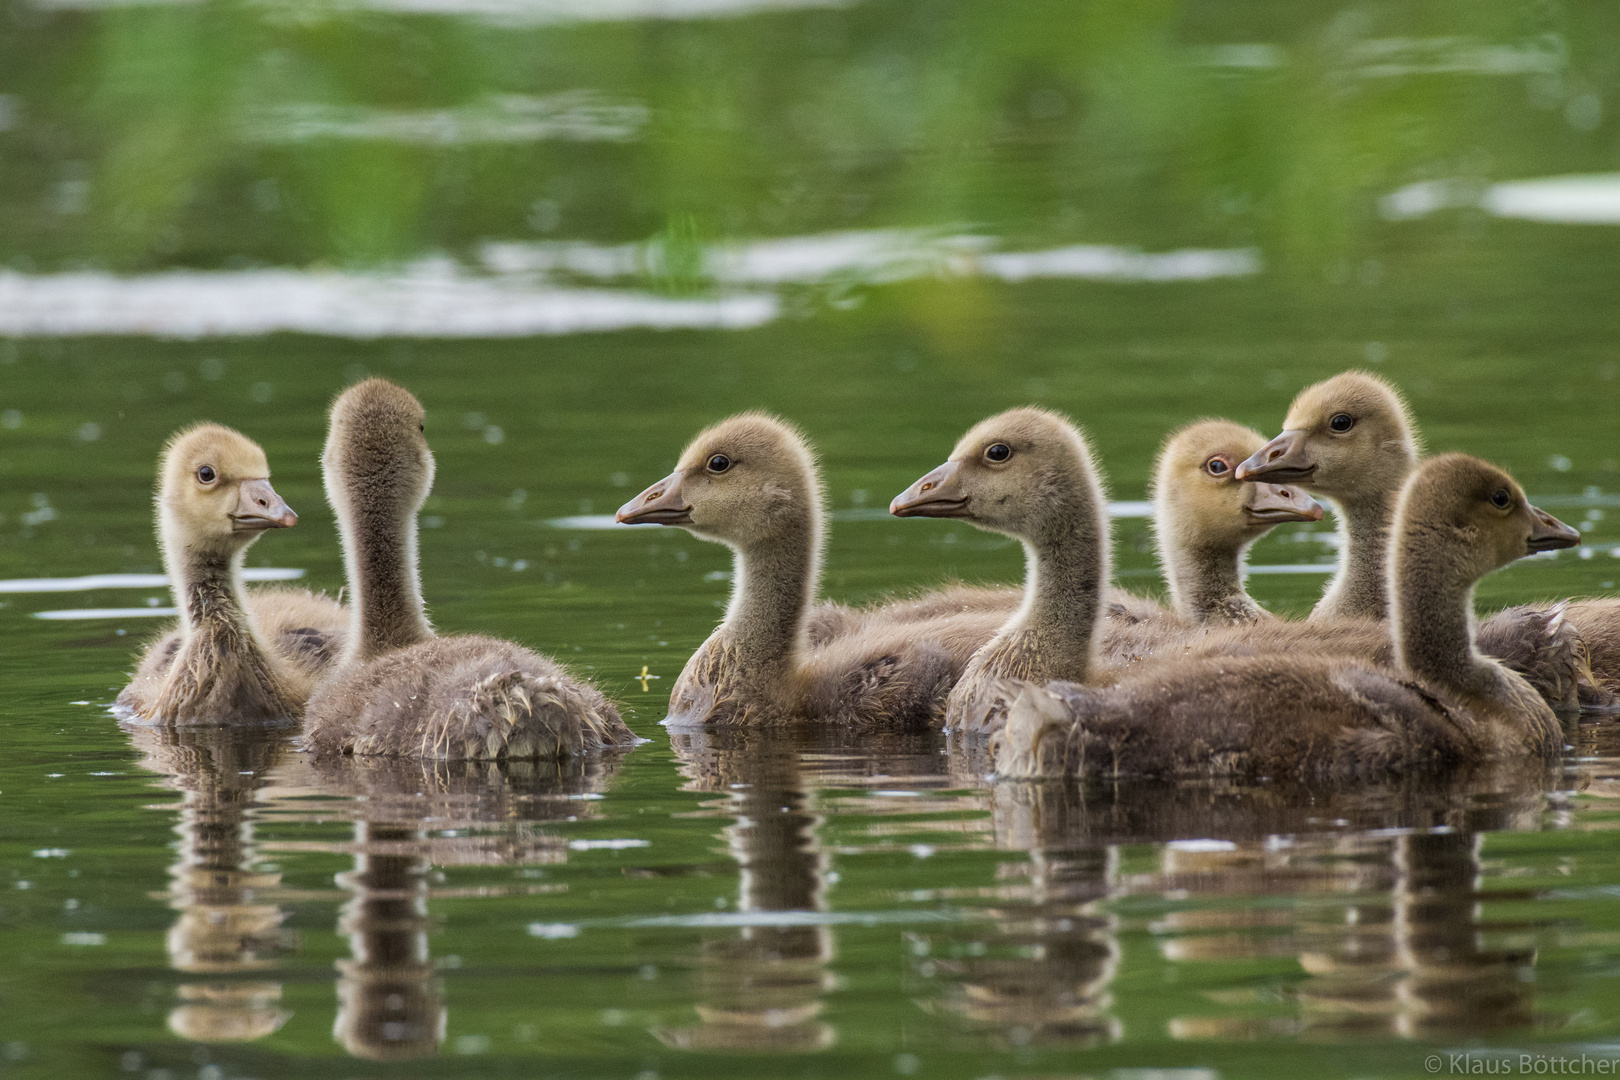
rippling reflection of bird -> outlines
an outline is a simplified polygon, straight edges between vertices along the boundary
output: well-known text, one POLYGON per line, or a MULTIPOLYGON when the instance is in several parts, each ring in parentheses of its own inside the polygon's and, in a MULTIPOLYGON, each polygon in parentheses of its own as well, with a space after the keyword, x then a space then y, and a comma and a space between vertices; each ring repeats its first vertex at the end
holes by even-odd
POLYGON ((923 999, 927 1009, 959 1016, 1003 1045, 1062 1044, 1085 1046, 1113 1041, 1123 1034, 1122 1022, 1113 1014, 1110 987, 1121 957, 1116 918, 1101 905, 1112 893, 1117 876, 1117 855, 1112 848, 1056 835, 1030 849, 1027 858, 998 864, 992 902, 974 912, 989 920, 937 935, 911 934, 914 968, 941 986, 939 996, 923 999))
POLYGON ((868 824, 869 850, 936 850, 934 845, 903 845, 897 837, 922 833, 938 836, 938 848, 983 846, 983 820, 968 815, 983 808, 982 794, 957 791, 961 781, 949 772, 943 737, 936 733, 859 733, 842 730, 771 727, 674 732, 670 738, 689 790, 724 793, 725 799, 708 805, 708 814, 734 819, 721 833, 739 866, 738 929, 706 934, 701 949, 694 1023, 661 1028, 654 1034, 668 1045, 689 1050, 806 1051, 832 1046, 839 1034, 823 1017, 823 996, 835 986, 836 937, 827 892, 837 879, 828 850, 818 836, 826 817, 820 793, 834 789, 842 812, 881 818, 903 815, 903 820, 877 820, 868 824))
MULTIPOLYGON (((278 848, 351 854, 355 865, 335 879, 350 896, 340 912, 338 930, 348 940, 351 956, 337 962, 337 1010, 333 1037, 354 1056, 377 1060, 403 1060, 434 1055, 445 1034, 449 1003, 428 949, 429 903, 437 893, 428 880, 433 867, 549 864, 567 860, 567 841, 542 826, 587 814, 591 805, 577 796, 602 792, 617 771, 619 755, 590 755, 562 761, 418 762, 380 758, 303 760, 278 773, 278 821, 352 819, 354 836, 348 843, 285 842, 278 848)), ((547 885, 479 888, 479 895, 548 891, 547 885)))
POLYGON ((673 736, 672 741, 692 790, 725 792, 726 800, 713 812, 736 817, 721 833, 739 868, 738 914, 763 916, 761 923, 705 937, 698 965, 696 1023, 655 1031, 661 1042, 680 1049, 802 1053, 827 1048, 836 1042, 837 1031, 822 1019, 823 996, 836 982, 827 967, 836 952, 832 929, 826 925, 770 925, 770 912, 824 912, 829 860, 815 835, 819 821, 812 793, 802 779, 796 753, 786 740, 733 729, 673 736))
POLYGON ((126 728, 136 749, 144 754, 140 766, 163 775, 165 784, 183 794, 176 827, 178 858, 170 869, 171 884, 166 897, 180 915, 165 939, 174 970, 201 977, 177 987, 179 1002, 167 1017, 170 1029, 183 1038, 201 1042, 226 1042, 256 1039, 278 1030, 290 1015, 281 1005, 281 982, 267 977, 288 944, 284 910, 274 901, 281 875, 258 869, 254 839, 255 797, 285 745, 287 730, 216 727, 165 728, 131 724, 126 728))
POLYGON ((1120 876, 1118 894, 1161 896, 1180 905, 1153 923, 1164 958, 1181 965, 1293 957, 1301 976, 1284 988, 1211 990, 1212 1014, 1178 1016, 1169 1021, 1169 1034, 1180 1039, 1268 1038, 1286 1034, 1336 1040, 1374 1033, 1406 1037, 1461 1037, 1525 1025, 1532 1015, 1534 949, 1483 945, 1491 926, 1480 910, 1481 835, 1489 831, 1538 828, 1552 776, 1541 763, 1486 769, 1448 782, 1343 788, 1206 783, 1101 785, 1004 784, 995 789, 997 840, 1036 853, 1059 837, 1103 843, 1161 843, 1157 869, 1120 876), (1287 1010, 1256 1017, 1253 1009, 1269 1003, 1287 1010), (1291 904, 1233 904, 1282 896, 1291 904))

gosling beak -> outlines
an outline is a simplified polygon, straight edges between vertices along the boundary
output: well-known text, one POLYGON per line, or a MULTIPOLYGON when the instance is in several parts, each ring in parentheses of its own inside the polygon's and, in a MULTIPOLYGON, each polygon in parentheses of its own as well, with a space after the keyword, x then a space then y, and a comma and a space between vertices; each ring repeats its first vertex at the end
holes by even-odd
POLYGON ((1251 493, 1244 506, 1245 515, 1257 521, 1269 525, 1275 525, 1289 522, 1320 521, 1324 515, 1323 507, 1299 489, 1261 482, 1257 482, 1247 486, 1251 493))
POLYGON ((1577 546, 1581 540, 1578 531, 1537 507, 1529 506, 1529 510, 1534 522, 1527 544, 1529 551, 1533 553, 1577 546))
POLYGON ((961 492, 958 461, 948 461, 920 479, 890 502, 890 513, 898 517, 930 517, 939 518, 966 517, 969 498, 961 492))
POLYGON ((236 509, 230 515, 235 532, 258 532, 275 528, 286 528, 295 525, 298 517, 272 487, 268 479, 250 479, 240 482, 236 509))
POLYGON ((620 508, 615 515, 616 522, 623 524, 687 525, 692 523, 691 508, 681 494, 681 473, 676 472, 652 485, 620 508))
POLYGON ((1310 460, 1306 448, 1306 433, 1302 430, 1285 430, 1237 467, 1235 475, 1239 481, 1262 479, 1272 483, 1308 483, 1316 471, 1316 464, 1310 460))

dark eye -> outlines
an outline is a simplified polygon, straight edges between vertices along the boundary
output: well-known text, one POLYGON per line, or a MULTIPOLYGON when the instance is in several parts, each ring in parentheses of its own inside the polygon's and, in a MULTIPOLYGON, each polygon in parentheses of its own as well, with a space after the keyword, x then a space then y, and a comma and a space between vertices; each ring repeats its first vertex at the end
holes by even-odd
POLYGON ((985 459, 998 463, 1007 461, 1012 455, 1012 448, 1006 444, 998 442, 987 447, 984 452, 985 459))
POLYGON ((1205 468, 1211 475, 1220 476, 1225 474, 1230 471, 1230 465, 1226 460, 1220 457, 1213 457, 1205 463, 1205 468))
POLYGON ((425 423, 419 423, 419 432, 425 434, 425 423))
POLYGON ((1348 414, 1340 413, 1334 415, 1330 420, 1330 429, 1336 433, 1341 433, 1348 432, 1354 426, 1355 420, 1348 414))
POLYGON ((1507 489, 1499 489, 1491 495, 1490 500, 1494 506, 1500 509, 1506 509, 1511 505, 1512 499, 1511 495, 1507 489))
POLYGON ((196 475, 200 483, 205 484, 211 484, 216 480, 217 476, 215 469, 208 465, 203 465, 197 471, 196 475))
POLYGON ((724 473, 732 466, 733 462, 729 457, 723 454, 715 454, 708 459, 706 467, 709 472, 716 474, 724 473))

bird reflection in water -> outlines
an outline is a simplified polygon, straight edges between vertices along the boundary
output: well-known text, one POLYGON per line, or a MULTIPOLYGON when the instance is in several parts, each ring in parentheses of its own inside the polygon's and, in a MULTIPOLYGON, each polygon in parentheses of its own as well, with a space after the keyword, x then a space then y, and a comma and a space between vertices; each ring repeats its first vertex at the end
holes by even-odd
POLYGON ((1201 782, 1104 786, 1008 784, 997 788, 998 832, 1019 844, 1059 819, 1080 833, 1109 843, 1162 843, 1157 870, 1123 878, 1119 889, 1197 905, 1170 912, 1152 925, 1168 961, 1186 963, 1293 957, 1304 977, 1288 985, 1208 991, 1213 1015, 1179 1016, 1168 1022, 1171 1036, 1183 1039, 1246 1039, 1288 1036, 1333 1040, 1380 1034, 1402 1037, 1462 1036, 1521 1027, 1531 1022, 1533 948, 1487 949, 1482 942, 1498 928, 1481 917, 1481 833, 1538 827, 1548 778, 1540 765, 1437 783, 1337 790, 1201 782), (1278 897, 1291 897, 1292 904, 1249 903, 1278 897))
POLYGON ((825 912, 829 860, 818 844, 813 794, 806 787, 792 742, 781 733, 734 729, 671 735, 689 790, 724 792, 727 799, 714 810, 736 819, 721 834, 739 867, 739 894, 735 909, 745 923, 739 930, 705 936, 698 964, 697 1024, 655 1031, 657 1038, 673 1048, 704 1051, 805 1052, 826 1049, 836 1041, 836 1030, 821 1019, 823 996, 836 982, 827 966, 835 956, 832 929, 824 924, 771 923, 770 913, 825 912))
MULTIPOLYGON (((567 840, 539 826, 585 815, 592 804, 577 797, 602 792, 617 771, 620 755, 601 754, 558 762, 408 762, 374 757, 301 764, 277 795, 305 800, 314 794, 328 797, 318 815, 323 820, 347 816, 355 823, 353 843, 299 845, 300 850, 318 849, 352 854, 355 866, 335 879, 351 895, 340 911, 338 929, 349 941, 350 957, 337 961, 337 1008, 333 1036, 353 1056, 374 1060, 399 1061, 435 1055, 446 1034, 448 999, 429 949, 429 903, 434 896, 469 895, 469 891, 432 887, 433 868, 460 866, 527 866, 566 862, 567 840)), ((490 896, 549 892, 551 885, 527 883, 504 887, 478 886, 471 894, 490 896)), ((306 805, 286 816, 310 815, 306 805)))
POLYGON ((283 926, 285 912, 274 901, 280 889, 280 875, 257 867, 253 825, 257 816, 256 793, 267 784, 271 767, 284 751, 288 732, 277 728, 159 727, 131 724, 124 727, 136 749, 144 755, 139 765, 163 776, 165 785, 183 793, 176 827, 178 858, 170 869, 171 884, 165 898, 180 914, 166 937, 167 952, 174 970, 203 978, 181 983, 176 990, 178 1001, 168 1015, 168 1026, 177 1036, 197 1042, 216 1043, 255 1040, 279 1030, 291 1014, 281 1006, 282 983, 264 976, 276 967, 278 954, 293 946, 293 938, 283 926))
MULTIPOLYGON (((838 982, 830 967, 836 952, 836 937, 827 917, 829 885, 837 879, 817 832, 825 820, 819 793, 837 789, 839 809, 867 815, 920 812, 920 800, 867 797, 862 792, 901 787, 909 794, 957 786, 948 772, 944 738, 936 733, 880 733, 785 725, 761 730, 719 729, 671 732, 671 741, 689 790, 725 793, 725 799, 709 805, 710 814, 734 819, 721 833, 739 868, 738 929, 705 935, 698 966, 696 1024, 654 1032, 667 1046, 700 1051, 803 1052, 827 1049, 837 1041, 837 1030, 823 1019, 823 998, 838 982)), ((964 830, 959 811, 980 808, 960 805, 948 796, 950 819, 939 822, 955 838, 964 830)), ((868 826, 868 836, 886 837, 893 823, 877 822, 868 826)), ((924 827, 908 821, 906 830, 924 827)))
MULTIPOLYGON (((994 801, 992 817, 998 846, 1025 854, 997 864, 996 883, 987 890, 991 903, 972 912, 984 918, 943 934, 910 933, 913 969, 926 978, 941 980, 945 986, 922 1001, 926 1009, 960 1016, 1003 1048, 1031 1045, 1097 1046, 1120 1038, 1123 1026, 1113 1012, 1110 988, 1120 957, 1116 918, 1102 905, 1116 891, 1117 853, 1062 815, 1024 815, 1011 822, 994 801)), ((992 799, 1006 796, 1005 786, 992 793, 992 799)), ((963 890, 962 899, 986 894, 963 890)))
POLYGON ((355 822, 355 869, 337 875, 337 883, 353 895, 340 910, 338 930, 348 941, 351 957, 338 960, 337 1009, 332 1035, 351 1055, 376 1060, 404 1060, 433 1055, 445 1036, 447 1016, 442 980, 437 979, 428 943, 428 834, 423 828, 393 822, 362 820, 355 822))

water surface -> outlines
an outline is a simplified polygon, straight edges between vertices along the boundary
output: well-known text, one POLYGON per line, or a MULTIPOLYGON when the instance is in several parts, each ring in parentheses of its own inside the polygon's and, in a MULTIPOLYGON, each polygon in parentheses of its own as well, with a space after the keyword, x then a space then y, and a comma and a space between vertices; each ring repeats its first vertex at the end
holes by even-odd
MULTIPOLYGON (((1603 721, 1572 727, 1564 761, 1423 785, 1339 791, 1222 783, 1072 788, 984 784, 982 762, 934 737, 670 736, 658 725, 671 680, 716 620, 729 588, 727 553, 672 529, 580 529, 662 475, 699 426, 743 408, 772 408, 801 424, 820 449, 834 520, 823 591, 856 602, 950 580, 1017 581, 1018 548, 956 522, 887 520, 880 510, 988 412, 1030 401, 1068 412, 1088 429, 1118 502, 1139 501, 1164 433, 1196 416, 1227 415, 1273 435, 1300 387, 1352 365, 1383 373, 1406 391, 1430 449, 1474 451, 1512 469, 1539 503, 1583 529, 1582 548, 1516 564, 1482 583, 1479 607, 1612 590, 1620 579, 1619 52, 1617 15, 1604 3, 1224 4, 477 0, 319 2, 0 0, 0 733, 0 1075, 38 1077, 662 1076, 1424 1076, 1429 1053, 1620 1055, 1620 855, 1611 839, 1620 749, 1603 721), (262 442, 300 526, 255 545, 248 564, 336 592, 342 571, 316 463, 331 395, 365 373, 399 379, 424 401, 439 477, 421 524, 425 592, 441 629, 506 635, 562 657, 617 697, 647 744, 618 758, 553 767, 317 765, 292 752, 287 735, 121 729, 106 708, 168 603, 149 517, 152 464, 168 433, 200 418, 232 424, 262 442), (22 587, 13 580, 145 575, 22 587)), ((1281 530, 1254 550, 1249 586, 1273 610, 1306 611, 1335 555, 1329 524, 1281 530)), ((1162 591, 1142 516, 1114 520, 1120 582, 1162 591)))

